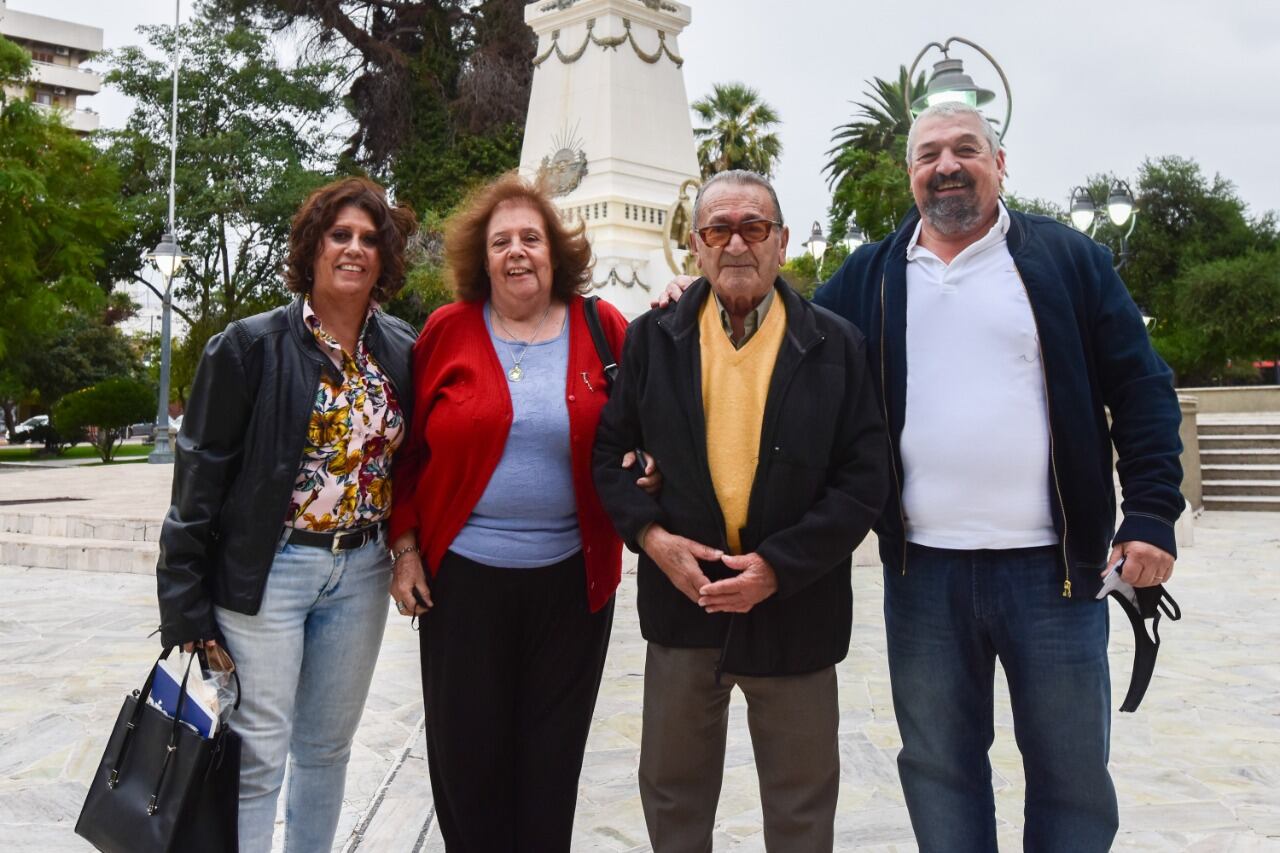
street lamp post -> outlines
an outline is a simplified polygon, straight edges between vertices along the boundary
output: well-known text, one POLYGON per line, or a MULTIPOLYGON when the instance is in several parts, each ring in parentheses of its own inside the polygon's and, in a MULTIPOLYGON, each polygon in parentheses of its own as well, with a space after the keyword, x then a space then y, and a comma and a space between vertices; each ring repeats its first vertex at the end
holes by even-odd
POLYGON ((172 281, 186 257, 182 254, 175 237, 175 189, 179 48, 180 0, 175 0, 174 42, 172 56, 172 88, 167 230, 154 250, 146 255, 165 279, 162 303, 161 341, 161 359, 156 423, 154 431, 154 449, 147 459, 151 463, 172 463, 174 458, 169 441, 169 416, 168 411, 170 376, 171 336, 170 332, 171 316, 172 281))
POLYGON ((974 107, 984 106, 996 97, 993 91, 979 87, 964 70, 962 60, 950 58, 949 51, 954 43, 963 44, 979 52, 995 69, 1003 85, 1006 98, 1005 118, 999 129, 999 137, 1002 141, 1009 127, 1012 109, 1012 96, 1007 77, 992 55, 979 45, 962 37, 952 36, 942 43, 930 42, 919 53, 911 65, 907 75, 908 84, 903 91, 904 102, 913 118, 928 107, 943 102, 962 102, 974 107), (911 102, 911 81, 921 60, 932 47, 942 51, 943 58, 935 63, 932 75, 926 85, 926 93, 911 102))
MULTIPOLYGON (((1114 267, 1118 272, 1127 262, 1131 254, 1128 241, 1135 227, 1138 212, 1131 188, 1124 180, 1114 180, 1104 207, 1108 221, 1121 232, 1120 250, 1114 267)), ((1070 221, 1073 227, 1094 239, 1100 220, 1098 213, 1099 205, 1088 189, 1078 185, 1072 191, 1069 212, 1070 221)))
POLYGON ((165 280, 162 303, 161 330, 161 357, 157 411, 154 433, 154 448, 147 458, 150 463, 172 463, 174 458, 169 442, 169 421, 168 406, 170 385, 171 355, 171 309, 172 281, 184 258, 171 232, 165 232, 159 245, 145 257, 154 264, 165 280))

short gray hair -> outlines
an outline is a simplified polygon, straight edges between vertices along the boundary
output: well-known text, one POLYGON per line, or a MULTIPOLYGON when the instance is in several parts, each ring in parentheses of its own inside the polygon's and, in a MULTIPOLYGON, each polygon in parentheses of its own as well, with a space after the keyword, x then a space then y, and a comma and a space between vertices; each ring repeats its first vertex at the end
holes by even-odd
POLYGON ((975 107, 963 102, 950 101, 931 105, 919 114, 911 124, 908 134, 906 152, 907 163, 911 164, 919 123, 927 118, 964 115, 973 116, 979 119, 979 123, 993 156, 1001 149, 1000 137, 991 121, 979 110, 975 107))
POLYGON ((784 220, 776 192, 767 178, 755 172, 739 169, 735 169, 716 173, 705 181, 700 188, 695 199, 693 210, 693 228, 697 228, 700 222, 700 215, 703 198, 709 189, 718 184, 723 183, 759 186, 768 192, 774 208, 777 222, 781 224, 784 220))

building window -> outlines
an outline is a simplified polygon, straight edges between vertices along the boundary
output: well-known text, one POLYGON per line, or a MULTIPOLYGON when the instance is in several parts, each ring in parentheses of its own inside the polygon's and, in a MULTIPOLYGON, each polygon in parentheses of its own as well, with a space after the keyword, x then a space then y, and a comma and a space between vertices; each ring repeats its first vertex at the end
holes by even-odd
POLYGON ((44 106, 52 106, 53 102, 53 99, 51 94, 47 92, 37 92, 34 99, 35 103, 44 106))
POLYGON ((50 64, 55 64, 55 57, 53 53, 44 50, 36 49, 32 51, 32 57, 34 61, 50 64))

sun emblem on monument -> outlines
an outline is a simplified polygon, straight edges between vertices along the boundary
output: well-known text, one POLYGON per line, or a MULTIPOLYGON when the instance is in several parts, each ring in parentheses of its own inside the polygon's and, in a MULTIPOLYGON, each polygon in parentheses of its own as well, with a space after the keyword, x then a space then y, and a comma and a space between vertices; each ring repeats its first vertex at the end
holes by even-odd
POLYGON ((576 136, 576 128, 572 131, 567 128, 553 138, 554 153, 543 158, 538 173, 539 179, 553 196, 560 196, 568 194, 578 187, 588 171, 587 158, 580 139, 576 136))

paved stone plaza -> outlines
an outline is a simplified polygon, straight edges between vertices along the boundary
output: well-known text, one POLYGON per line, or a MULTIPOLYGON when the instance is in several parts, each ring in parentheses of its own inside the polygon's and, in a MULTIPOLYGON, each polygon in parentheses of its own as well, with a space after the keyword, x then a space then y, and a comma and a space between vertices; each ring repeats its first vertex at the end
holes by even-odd
MULTIPOLYGON (((1116 850, 1280 851, 1280 515, 1268 513, 1206 513, 1195 522, 1194 547, 1184 549, 1172 589, 1184 608, 1182 622, 1162 625, 1165 646, 1148 696, 1137 715, 1115 715, 1112 767, 1121 797, 1122 826, 1116 850)), ((9 853, 54 853, 90 850, 71 830, 124 692, 139 686, 157 643, 147 637, 157 623, 153 579, 141 573, 0 566, 0 848, 9 853)), ((353 759, 337 850, 383 853, 444 850, 433 817, 422 743, 416 636, 393 614, 353 759)), ((840 666, 843 775, 837 830, 838 850, 910 851, 914 846, 893 763, 898 745, 885 666, 879 569, 864 565, 855 571, 855 626, 850 657, 840 666)), ((634 609, 634 577, 624 578, 603 687, 582 778, 574 851, 647 850, 635 779, 639 739, 643 652, 634 609)), ((49 469, 0 467, 0 518, 12 525, 15 514, 95 518, 112 525, 159 519, 168 501, 168 466, 127 466, 49 469), (13 501, 73 497, 86 500, 19 505, 13 501)), ((760 810, 741 701, 734 704, 728 762, 717 825, 716 850, 763 851, 760 810)), ((1022 782, 1007 700, 998 703, 995 767, 1002 850, 1020 849, 1022 782)), ((1132 638, 1118 607, 1113 606, 1112 664, 1117 706, 1131 666, 1132 638)), ((56 547, 48 536, 39 547, 56 547)))

